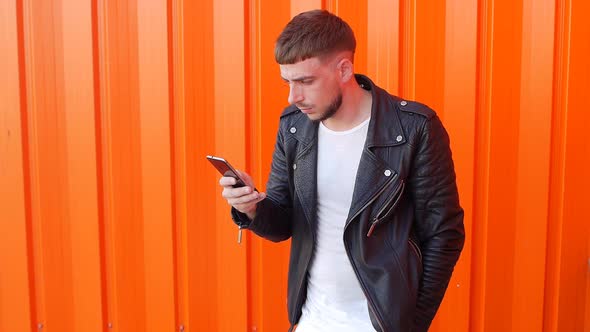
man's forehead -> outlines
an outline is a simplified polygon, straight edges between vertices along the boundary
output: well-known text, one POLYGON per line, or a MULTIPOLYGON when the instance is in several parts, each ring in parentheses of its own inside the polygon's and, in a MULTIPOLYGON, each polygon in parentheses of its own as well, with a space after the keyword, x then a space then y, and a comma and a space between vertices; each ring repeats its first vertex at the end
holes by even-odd
POLYGON ((297 77, 304 76, 308 76, 316 74, 322 63, 318 57, 312 57, 296 63, 292 64, 281 64, 280 67, 281 76, 286 79, 291 79, 297 77))

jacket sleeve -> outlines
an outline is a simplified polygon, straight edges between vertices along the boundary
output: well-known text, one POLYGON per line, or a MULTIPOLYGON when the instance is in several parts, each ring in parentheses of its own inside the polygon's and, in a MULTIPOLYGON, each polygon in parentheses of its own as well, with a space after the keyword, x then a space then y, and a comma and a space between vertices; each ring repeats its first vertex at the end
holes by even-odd
POLYGON ((272 160, 271 171, 266 188, 267 197, 258 203, 254 220, 250 221, 247 216, 233 208, 231 209, 232 218, 237 225, 243 228, 249 229, 258 235, 274 242, 286 240, 291 237, 292 233, 291 223, 292 215, 292 200, 289 188, 288 171, 284 145, 284 139, 280 128, 279 128, 272 160))
POLYGON ((413 331, 418 332, 427 331, 439 307, 447 287, 454 268, 464 244, 463 209, 460 207, 448 135, 438 117, 434 115, 425 122, 417 147, 417 151, 412 168, 412 173, 408 181, 415 204, 415 221, 414 228, 420 244, 423 260, 423 272, 418 293, 416 312, 413 331))

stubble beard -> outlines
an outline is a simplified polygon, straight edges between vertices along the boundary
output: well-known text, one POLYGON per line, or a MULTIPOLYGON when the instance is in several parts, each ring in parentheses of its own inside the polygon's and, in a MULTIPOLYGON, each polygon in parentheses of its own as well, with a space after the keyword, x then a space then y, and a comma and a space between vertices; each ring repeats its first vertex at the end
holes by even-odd
POLYGON ((324 121, 330 118, 335 115, 341 106, 342 104, 342 94, 340 91, 337 95, 326 109, 326 110, 323 114, 322 113, 320 118, 312 120, 312 122, 317 123, 324 121))

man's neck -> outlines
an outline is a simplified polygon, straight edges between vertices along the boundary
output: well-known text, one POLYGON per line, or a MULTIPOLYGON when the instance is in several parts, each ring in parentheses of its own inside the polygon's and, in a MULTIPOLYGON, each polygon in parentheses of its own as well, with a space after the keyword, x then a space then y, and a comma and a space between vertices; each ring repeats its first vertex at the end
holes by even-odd
POLYGON ((334 116, 322 122, 329 129, 336 131, 343 131, 351 129, 360 124, 371 116, 372 96, 371 91, 367 91, 362 88, 355 82, 351 82, 352 84, 344 88, 342 92, 343 95, 342 104, 334 116))

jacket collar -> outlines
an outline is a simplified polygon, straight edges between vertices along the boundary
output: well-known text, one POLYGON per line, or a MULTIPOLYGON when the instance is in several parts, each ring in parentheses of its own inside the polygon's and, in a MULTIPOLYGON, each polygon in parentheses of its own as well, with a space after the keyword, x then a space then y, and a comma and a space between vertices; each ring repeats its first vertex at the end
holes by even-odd
POLYGON ((372 100, 371 119, 369 125, 366 146, 370 148, 375 147, 395 146, 406 142, 406 138, 403 131, 399 117, 397 103, 400 99, 390 94, 377 86, 367 77, 356 73, 355 77, 360 86, 365 89, 371 91, 372 95, 372 100))

